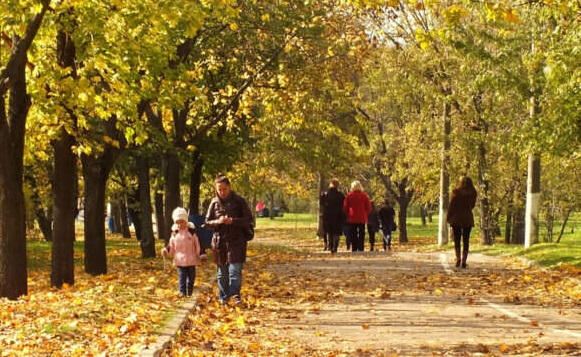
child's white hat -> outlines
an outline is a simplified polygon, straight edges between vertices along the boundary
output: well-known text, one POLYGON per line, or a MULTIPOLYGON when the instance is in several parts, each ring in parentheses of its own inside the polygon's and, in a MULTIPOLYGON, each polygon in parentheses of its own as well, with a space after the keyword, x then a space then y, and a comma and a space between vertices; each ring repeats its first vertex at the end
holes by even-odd
POLYGON ((173 221, 176 222, 180 220, 187 222, 189 221, 189 216, 187 212, 184 208, 180 207, 177 208, 173 210, 172 217, 173 221))

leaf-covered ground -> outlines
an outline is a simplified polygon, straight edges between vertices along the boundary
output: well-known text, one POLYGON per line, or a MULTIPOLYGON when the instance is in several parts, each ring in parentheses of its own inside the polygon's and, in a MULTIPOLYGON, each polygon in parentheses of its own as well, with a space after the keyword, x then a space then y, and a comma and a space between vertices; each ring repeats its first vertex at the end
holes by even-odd
MULTIPOLYGON (((152 259, 141 259, 138 243, 132 241, 108 252, 108 274, 97 277, 91 277, 84 273, 80 265, 76 268, 74 285, 58 290, 49 287, 50 277, 48 269, 41 269, 29 272, 29 294, 15 301, 0 299, 0 356, 127 356, 136 355, 158 338, 154 333, 165 321, 180 302, 177 292, 177 274, 169 261, 164 265, 162 258, 152 259)), ((211 267, 207 264, 199 270, 200 279, 207 279, 211 267)))
POLYGON ((360 254, 340 253, 334 256, 320 250, 321 241, 293 241, 277 232, 270 237, 258 237, 259 242, 287 245, 301 249, 303 253, 293 253, 280 249, 252 246, 254 257, 247 263, 244 273, 243 304, 222 306, 217 303, 215 286, 202 292, 196 308, 188 317, 188 326, 174 342, 167 356, 415 356, 436 355, 440 356, 579 355, 581 330, 581 290, 576 269, 567 268, 557 271, 547 271, 517 262, 484 257, 465 272, 443 267, 448 263, 439 260, 440 253, 420 253, 413 250, 413 246, 398 246, 395 253, 369 252, 360 254), (545 321, 570 329, 565 332, 547 325, 545 321))
MULTIPOLYGON (((342 252, 334 256, 322 251, 320 241, 312 238, 312 232, 288 229, 259 231, 249 250, 250 259, 244 269, 243 304, 222 306, 217 303, 214 265, 208 262, 197 270, 198 303, 187 319, 186 327, 172 343, 171 350, 164 352, 168 356, 377 356, 438 355, 450 356, 553 355, 579 355, 580 343, 568 335, 561 335, 546 327, 546 318, 562 321, 563 329, 573 329, 566 322, 573 321, 580 334, 581 292, 578 269, 563 267, 557 271, 548 271, 491 258, 473 265, 466 272, 444 271, 436 253, 415 252, 414 245, 398 246, 392 255, 381 252, 357 254, 342 252), (501 312, 490 313, 486 302, 507 306, 527 319, 519 322, 501 312)), ((29 295, 16 301, 0 300, 0 356, 127 356, 138 355, 157 340, 157 333, 184 301, 177 296, 177 275, 173 267, 161 258, 141 260, 138 243, 131 243, 109 251, 109 273, 100 277, 89 277, 77 268, 75 285, 59 290, 49 288, 49 271, 41 269, 29 272, 29 295)))

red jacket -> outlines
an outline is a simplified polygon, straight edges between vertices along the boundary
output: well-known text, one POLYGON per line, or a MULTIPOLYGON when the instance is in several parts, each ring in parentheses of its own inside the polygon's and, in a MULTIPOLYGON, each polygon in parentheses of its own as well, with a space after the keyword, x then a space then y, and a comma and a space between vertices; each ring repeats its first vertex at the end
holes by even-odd
POLYGON ((371 210, 371 204, 369 198, 365 192, 361 191, 350 191, 345 198, 343 205, 343 209, 345 213, 347 223, 366 224, 368 219, 368 215, 371 210))

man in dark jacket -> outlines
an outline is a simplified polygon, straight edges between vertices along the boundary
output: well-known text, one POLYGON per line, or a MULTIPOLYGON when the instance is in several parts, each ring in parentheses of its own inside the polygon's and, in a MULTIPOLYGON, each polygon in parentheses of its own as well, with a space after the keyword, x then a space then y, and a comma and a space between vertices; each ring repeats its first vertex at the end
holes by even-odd
POLYGON ((378 212, 379 219, 382 232, 383 236, 383 246, 384 250, 391 250, 392 233, 395 229, 395 209, 391 206, 390 202, 387 198, 380 208, 378 212))
POLYGON ((321 198, 322 209, 323 213, 323 224, 325 232, 328 237, 329 250, 333 254, 337 252, 340 237, 343 231, 345 223, 345 216, 343 210, 344 195, 338 190, 340 183, 338 179, 334 178, 330 181, 329 188, 321 198))
POLYGON ((221 303, 226 303, 230 297, 234 297, 236 303, 242 302, 240 293, 242 280, 242 270, 243 264, 246 260, 247 242, 247 234, 249 227, 253 225, 253 218, 249 206, 244 198, 232 191, 229 179, 223 175, 218 175, 215 181, 216 196, 212 199, 207 212, 205 227, 213 229, 212 244, 214 261, 217 265, 217 276, 219 291, 219 299, 221 303))

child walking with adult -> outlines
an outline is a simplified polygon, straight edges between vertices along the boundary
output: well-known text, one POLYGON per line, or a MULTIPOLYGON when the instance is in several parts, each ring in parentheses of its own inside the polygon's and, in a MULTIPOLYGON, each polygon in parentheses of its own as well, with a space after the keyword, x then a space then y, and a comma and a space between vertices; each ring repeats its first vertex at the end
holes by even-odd
POLYGON ((463 176, 458 185, 453 189, 447 213, 447 221, 452 227, 454 238, 454 245, 456 258, 456 262, 455 266, 464 269, 467 267, 467 259, 469 251, 469 242, 471 230, 474 225, 474 217, 472 211, 475 206, 477 196, 477 192, 472 181, 468 176, 463 176))
POLYGON ((343 209, 346 216, 346 221, 348 228, 349 235, 351 238, 351 246, 353 252, 360 251, 364 251, 365 230, 369 212, 371 211, 371 203, 368 196, 364 191, 361 182, 356 180, 352 182, 350 191, 346 196, 343 205, 343 209))
POLYGON ((178 207, 171 213, 175 224, 168 246, 162 250, 163 257, 173 256, 174 265, 177 267, 179 295, 182 297, 192 295, 196 274, 196 267, 201 263, 202 259, 200 255, 200 243, 195 231, 190 231, 188 223, 188 213, 184 208, 178 207))

